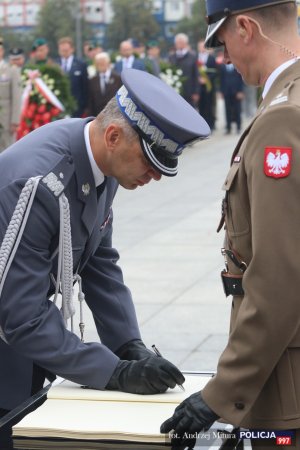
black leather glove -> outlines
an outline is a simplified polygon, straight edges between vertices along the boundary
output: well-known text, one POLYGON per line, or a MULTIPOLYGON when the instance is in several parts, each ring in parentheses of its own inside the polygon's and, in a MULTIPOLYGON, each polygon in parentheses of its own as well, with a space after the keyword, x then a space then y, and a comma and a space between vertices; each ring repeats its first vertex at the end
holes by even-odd
POLYGON ((132 360, 138 360, 151 356, 155 356, 154 352, 147 348, 143 342, 139 339, 135 339, 135 340, 130 341, 125 344, 118 349, 115 353, 120 359, 125 360, 131 361, 132 360))
POLYGON ((161 433, 167 433, 174 429, 173 436, 171 439, 172 445, 182 445, 184 444, 189 446, 194 445, 195 441, 194 434, 200 432, 204 429, 208 430, 211 426, 220 416, 216 415, 205 402, 202 397, 201 392, 196 392, 186 399, 176 408, 172 417, 168 419, 162 424, 160 429, 161 433))
POLYGON ((126 361, 120 360, 113 374, 106 387, 106 389, 126 392, 138 394, 153 394, 165 392, 169 388, 174 388, 176 384, 181 384, 185 381, 184 377, 178 369, 171 363, 163 358, 154 356, 137 361, 126 361))

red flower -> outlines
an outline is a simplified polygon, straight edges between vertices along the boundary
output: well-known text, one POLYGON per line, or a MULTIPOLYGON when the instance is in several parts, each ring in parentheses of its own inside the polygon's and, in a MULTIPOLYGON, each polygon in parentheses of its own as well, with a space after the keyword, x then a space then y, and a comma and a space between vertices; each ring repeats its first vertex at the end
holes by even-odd
POLYGON ((52 107, 50 111, 50 114, 51 112, 52 116, 56 116, 60 114, 60 110, 58 108, 54 107, 52 107))
POLYGON ((42 125, 40 123, 35 121, 35 122, 32 123, 32 128, 33 130, 38 128, 42 125))
POLYGON ((38 113, 42 113, 41 114, 45 112, 46 112, 46 105, 44 104, 40 104, 42 105, 39 105, 37 109, 38 113))
POLYGON ((46 112, 42 115, 42 119, 44 123, 49 123, 51 119, 51 115, 50 112, 46 112))

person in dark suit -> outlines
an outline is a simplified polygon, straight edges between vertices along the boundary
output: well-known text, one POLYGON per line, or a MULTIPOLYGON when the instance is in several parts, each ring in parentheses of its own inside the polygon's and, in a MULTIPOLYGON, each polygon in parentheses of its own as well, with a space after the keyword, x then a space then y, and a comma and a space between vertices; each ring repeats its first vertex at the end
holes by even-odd
POLYGON ((0 245, 0 416, 18 405, 42 387, 46 375, 52 379, 57 375, 77 383, 100 389, 110 389, 134 393, 151 394, 162 392, 184 382, 184 377, 174 365, 147 348, 142 341, 130 291, 124 284, 121 268, 117 264, 120 255, 112 246, 112 203, 119 184, 131 191, 163 176, 176 176, 178 169, 178 158, 186 146, 199 139, 206 139, 210 131, 206 121, 170 87, 156 77, 141 71, 127 68, 122 74, 123 85, 101 113, 95 118, 62 119, 41 127, 24 137, 0 155, 0 245), (84 342, 82 325, 80 337, 66 327, 75 313, 72 297, 73 284, 77 279, 82 299, 84 290, 86 302, 92 312, 101 342, 84 342), (62 296, 60 309, 56 304, 58 293, 62 296))
POLYGON ((97 116, 100 111, 102 111, 110 99, 116 94, 117 90, 121 87, 122 83, 121 78, 116 72, 112 70, 111 65, 111 61, 108 53, 103 52, 96 55, 94 60, 97 74, 89 80, 89 92, 88 115, 97 116))
POLYGON ((226 119, 226 134, 231 134, 232 123, 236 122, 237 130, 238 134, 241 130, 241 123, 242 101, 244 96, 243 91, 244 87, 244 83, 242 78, 233 65, 234 64, 222 64, 220 67, 220 91, 224 99, 226 119))
POLYGON ((215 57, 212 52, 206 49, 204 43, 205 42, 203 39, 198 42, 198 57, 197 61, 199 74, 199 100, 198 104, 199 112, 202 116, 207 122, 212 130, 215 128, 216 112, 216 81, 218 73, 216 61, 215 57))
POLYGON ((175 53, 171 54, 169 58, 171 64, 178 68, 182 70, 184 79, 183 84, 182 97, 189 103, 193 106, 195 106, 198 104, 199 96, 198 75, 197 60, 195 53, 190 50, 189 43, 189 39, 187 35, 183 33, 180 33, 175 36, 175 53))
POLYGON ((71 117, 81 117, 85 115, 87 106, 88 96, 88 77, 86 63, 74 56, 74 47, 73 40, 68 37, 63 37, 58 42, 58 50, 60 58, 59 60, 59 64, 62 69, 69 78, 71 86, 71 92, 77 103, 77 108, 71 117))
POLYGON ((143 58, 137 58, 134 54, 134 49, 131 40, 121 41, 119 49, 120 57, 116 62, 114 66, 114 70, 119 74, 121 74, 122 70, 126 68, 133 68, 139 70, 146 71, 145 63, 143 58))

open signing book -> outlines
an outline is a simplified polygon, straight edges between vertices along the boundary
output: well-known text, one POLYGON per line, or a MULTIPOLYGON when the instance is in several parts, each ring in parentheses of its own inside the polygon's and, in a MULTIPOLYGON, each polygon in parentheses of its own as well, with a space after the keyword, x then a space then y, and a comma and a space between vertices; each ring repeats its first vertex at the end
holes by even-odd
POLYGON ((166 435, 160 434, 160 424, 172 415, 176 406, 193 393, 202 389, 210 379, 210 375, 192 375, 186 375, 186 380, 184 384, 185 392, 181 391, 178 386, 173 389, 169 389, 166 393, 153 395, 137 395, 114 391, 103 391, 84 388, 67 380, 49 390, 46 402, 36 410, 28 415, 20 422, 13 427, 13 437, 74 439, 83 440, 115 440, 137 442, 166 443, 166 435))

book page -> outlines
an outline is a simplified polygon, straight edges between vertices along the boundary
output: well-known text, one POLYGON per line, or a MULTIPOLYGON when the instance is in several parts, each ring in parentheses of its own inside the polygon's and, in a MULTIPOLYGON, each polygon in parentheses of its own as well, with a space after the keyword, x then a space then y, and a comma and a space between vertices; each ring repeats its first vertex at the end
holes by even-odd
POLYGON ((175 406, 170 403, 161 403, 123 402, 119 403, 113 402, 100 402, 81 400, 64 400, 52 399, 46 401, 40 408, 27 416, 13 428, 13 436, 42 437, 56 437, 74 439, 87 439, 128 440, 144 442, 165 442, 165 435, 160 434, 160 424, 174 413, 175 406))
POLYGON ((47 401, 39 408, 25 417, 22 421, 13 427, 13 436, 82 439, 124 440, 138 442, 164 443, 166 439, 165 435, 160 434, 160 424, 173 415, 174 410, 178 404, 193 393, 201 390, 210 379, 210 376, 197 376, 191 375, 186 377, 184 393, 178 387, 163 394, 151 395, 140 395, 130 394, 114 391, 100 391, 92 389, 83 389, 78 385, 65 380, 62 384, 49 389, 47 401))
POLYGON ((146 395, 132 394, 116 391, 89 389, 84 389, 79 385, 70 381, 66 380, 60 384, 53 387, 48 391, 47 398, 50 399, 62 399, 85 400, 100 401, 98 400, 109 401, 143 402, 168 403, 178 404, 193 393, 201 390, 207 383, 211 377, 206 375, 185 375, 186 380, 183 386, 186 391, 182 391, 177 385, 174 389, 169 389, 163 394, 146 395))

